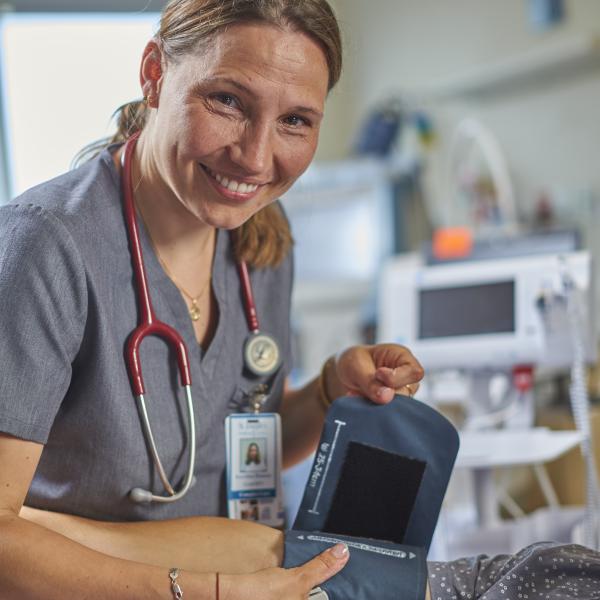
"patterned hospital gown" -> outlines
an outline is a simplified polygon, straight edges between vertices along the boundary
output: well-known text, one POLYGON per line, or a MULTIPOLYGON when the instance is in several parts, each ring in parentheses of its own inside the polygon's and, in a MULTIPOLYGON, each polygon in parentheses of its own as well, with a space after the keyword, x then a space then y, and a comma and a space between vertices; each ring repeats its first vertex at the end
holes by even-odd
POLYGON ((578 545, 563 545, 549 542, 531 545, 514 555, 504 555, 493 557, 482 556, 461 559, 449 562, 429 562, 429 580, 432 600, 558 600, 574 598, 580 600, 600 600, 600 553, 578 545))

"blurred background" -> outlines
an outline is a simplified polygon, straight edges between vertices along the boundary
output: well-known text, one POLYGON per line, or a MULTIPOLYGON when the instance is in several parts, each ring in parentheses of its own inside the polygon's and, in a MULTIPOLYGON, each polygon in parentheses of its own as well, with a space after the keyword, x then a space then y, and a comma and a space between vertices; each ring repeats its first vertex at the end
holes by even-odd
MULTIPOLYGON (((431 556, 446 559, 463 553, 507 551, 539 538, 583 540, 598 502, 593 441, 600 433, 596 315, 600 309, 598 224, 600 219, 600 3, 595 0, 369 0, 332 0, 344 32, 346 70, 329 100, 316 161, 283 200, 296 238, 296 282, 294 296, 295 364, 292 381, 297 386, 316 375, 325 359, 349 344, 378 341, 406 342, 422 360, 429 374, 417 397, 440 408, 461 428, 463 446, 431 556), (505 284, 506 295, 486 286, 505 284)), ((138 67, 142 49, 156 27, 161 0, 16 0, 0 4, 0 202, 69 168, 78 149, 112 131, 111 114, 122 103, 139 96, 138 67)), ((308 462, 286 474, 291 520, 309 467, 308 462)))

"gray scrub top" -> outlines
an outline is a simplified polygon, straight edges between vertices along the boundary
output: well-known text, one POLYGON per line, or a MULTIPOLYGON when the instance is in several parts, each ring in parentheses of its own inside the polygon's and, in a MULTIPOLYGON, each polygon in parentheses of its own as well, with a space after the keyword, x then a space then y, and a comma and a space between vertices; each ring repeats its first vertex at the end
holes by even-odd
MULTIPOLYGON (((176 328, 186 343, 189 353, 197 432, 196 484, 182 500, 168 504, 133 504, 127 494, 137 486, 163 494, 163 488, 147 450, 124 359, 125 341, 138 322, 137 300, 120 196, 120 180, 108 150, 82 167, 32 189, 0 209, 0 431, 46 445, 25 503, 29 506, 105 520, 133 520, 162 519, 196 515, 223 515, 226 511, 224 476, 224 418, 246 406, 247 394, 263 381, 272 387, 266 410, 277 410, 290 362, 289 312, 292 281, 291 255, 277 268, 251 270, 251 278, 261 329, 276 336, 285 360, 278 373, 265 381, 244 372, 242 350, 248 331, 237 270, 226 231, 219 231, 213 269, 213 288, 219 310, 218 330, 204 355, 196 342, 184 299, 160 266, 147 234, 140 223, 140 232, 152 303, 158 318, 176 328)), ((188 457, 185 441, 186 408, 174 357, 161 339, 148 337, 142 344, 141 353, 148 409, 163 464, 172 482, 180 483, 185 474, 188 457)))

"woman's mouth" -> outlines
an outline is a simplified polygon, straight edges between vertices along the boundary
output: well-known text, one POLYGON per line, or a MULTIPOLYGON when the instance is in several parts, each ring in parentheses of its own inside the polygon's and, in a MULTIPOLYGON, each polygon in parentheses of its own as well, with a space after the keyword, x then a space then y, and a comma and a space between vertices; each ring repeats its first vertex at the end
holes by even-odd
POLYGON ((217 190, 226 197, 238 200, 246 200, 253 197, 261 185, 239 181, 214 171, 201 164, 202 169, 206 172, 211 182, 217 190))

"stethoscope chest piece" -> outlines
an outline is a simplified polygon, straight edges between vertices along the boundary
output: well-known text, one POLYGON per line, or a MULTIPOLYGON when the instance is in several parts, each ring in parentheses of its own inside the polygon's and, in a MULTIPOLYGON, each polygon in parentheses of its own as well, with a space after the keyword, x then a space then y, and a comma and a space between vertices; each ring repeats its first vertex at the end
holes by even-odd
POLYGON ((267 376, 271 375, 277 371, 281 364, 281 354, 277 343, 273 337, 263 332, 255 331, 250 333, 246 339, 244 346, 244 362, 247 369, 256 376, 267 376))

